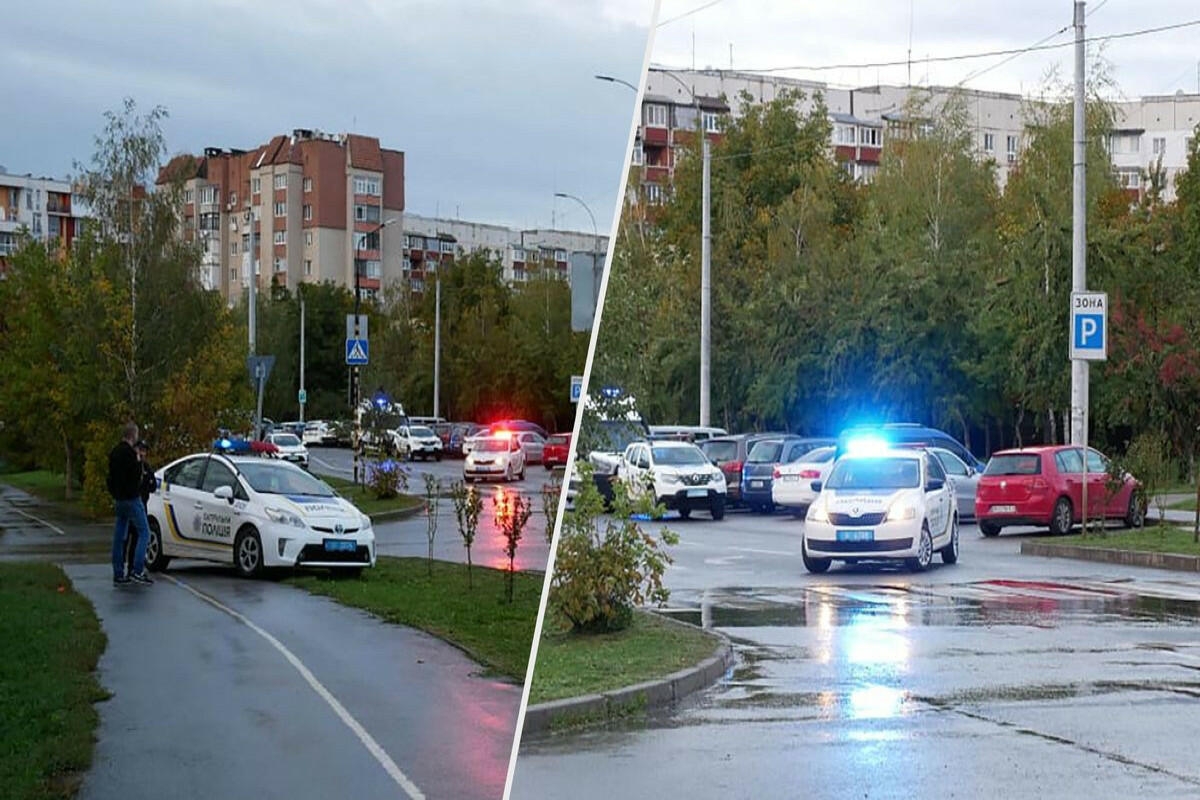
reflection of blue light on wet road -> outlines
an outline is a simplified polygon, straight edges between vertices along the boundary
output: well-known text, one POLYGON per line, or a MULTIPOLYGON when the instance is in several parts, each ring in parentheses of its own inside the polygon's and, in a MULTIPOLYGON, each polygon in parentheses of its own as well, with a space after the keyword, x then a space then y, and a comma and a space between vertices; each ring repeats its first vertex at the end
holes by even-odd
POLYGON ((855 719, 880 719, 894 717, 902 712, 906 693, 902 690, 876 685, 872 685, 851 691, 849 698, 849 706, 850 716, 855 719))

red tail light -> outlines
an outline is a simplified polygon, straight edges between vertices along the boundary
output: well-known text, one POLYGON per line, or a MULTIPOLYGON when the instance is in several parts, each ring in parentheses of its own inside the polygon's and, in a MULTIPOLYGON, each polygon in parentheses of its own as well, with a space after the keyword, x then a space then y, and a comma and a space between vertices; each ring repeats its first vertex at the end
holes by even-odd
POLYGON ((1033 479, 1031 483, 1030 488, 1035 491, 1043 491, 1047 489, 1048 485, 1041 477, 1033 479))
POLYGON ((804 479, 820 479, 820 472, 817 470, 802 470, 800 473, 800 477, 804 479))
POLYGON ((731 461, 725 463, 720 467, 724 472, 739 473, 743 470, 743 461, 731 461))
POLYGON ((781 476, 781 472, 780 470, 777 466, 773 471, 773 479, 779 479, 781 476))

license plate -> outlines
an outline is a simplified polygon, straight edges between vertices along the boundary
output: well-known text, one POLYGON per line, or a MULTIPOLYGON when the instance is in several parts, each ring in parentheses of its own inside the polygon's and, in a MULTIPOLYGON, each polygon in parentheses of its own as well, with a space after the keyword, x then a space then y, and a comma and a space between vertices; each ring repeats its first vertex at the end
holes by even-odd
POLYGON ((991 513, 1015 513, 1016 509, 1015 505, 994 505, 990 509, 991 513))
POLYGON ((835 539, 839 542, 869 542, 873 541, 873 530, 837 530, 835 539))
POLYGON ((750 483, 751 488, 763 488, 765 484, 765 480, 751 480, 750 483))
POLYGON ((688 497, 706 497, 709 492, 705 489, 690 489, 686 492, 688 497))
POLYGON ((784 482, 795 482, 799 480, 799 475, 783 475, 780 479, 784 482))
POLYGON ((355 552, 357 548, 357 542, 352 540, 323 539, 324 550, 328 552, 355 552))

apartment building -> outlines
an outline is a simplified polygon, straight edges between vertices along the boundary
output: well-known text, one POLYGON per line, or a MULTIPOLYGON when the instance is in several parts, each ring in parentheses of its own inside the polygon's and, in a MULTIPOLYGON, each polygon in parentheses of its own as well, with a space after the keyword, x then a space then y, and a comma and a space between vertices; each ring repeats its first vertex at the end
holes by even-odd
POLYGON ((414 293, 424 291, 428 280, 440 266, 453 261, 456 254, 465 255, 483 250, 503 265, 503 278, 509 282, 522 282, 544 270, 556 277, 569 281, 571 257, 578 253, 599 253, 602 260, 608 245, 607 237, 580 232, 549 229, 520 230, 492 224, 408 214, 404 217, 404 229, 402 269, 414 293))
MULTIPOLYGON (((697 113, 706 136, 718 140, 722 115, 739 116, 744 95, 753 103, 771 102, 785 90, 797 90, 803 94, 799 109, 803 114, 812 110, 819 95, 823 99, 831 124, 830 148, 845 170, 857 179, 870 181, 878 169, 885 140, 899 129, 922 124, 922 120, 908 119, 909 102, 917 91, 930 114, 936 113, 954 96, 961 98, 974 137, 977 157, 995 162, 998 183, 1002 188, 1019 159, 1038 102, 1015 94, 940 87, 872 86, 856 88, 831 87, 821 82, 724 70, 673 70, 651 66, 642 107, 641 134, 632 157, 633 164, 642 166, 641 199, 651 204, 660 203, 673 176, 679 148, 688 144, 696 129, 697 113)), ((1116 104, 1116 124, 1107 144, 1118 180, 1133 199, 1144 191, 1149 170, 1161 168, 1166 176, 1164 198, 1173 200, 1175 176, 1184 167, 1200 116, 1200 95, 1180 93, 1170 96, 1151 96, 1116 104)))
POLYGON ((7 267, 8 259, 18 248, 24 234, 45 242, 56 241, 64 248, 68 248, 76 236, 80 235, 87 214, 82 199, 75 195, 69 182, 51 178, 9 174, 0 166, 0 273, 7 267))
POLYGON ((295 290, 300 283, 331 281, 354 289, 356 276, 365 299, 375 295, 384 284, 403 280, 398 259, 385 257, 401 250, 404 203, 404 152, 381 147, 377 138, 355 134, 329 134, 307 129, 297 129, 250 150, 206 148, 202 155, 177 155, 159 172, 159 185, 179 181, 182 186, 182 236, 202 244, 201 281, 206 288, 218 291, 231 302, 246 288, 253 273, 258 290, 269 290, 273 284, 295 290))

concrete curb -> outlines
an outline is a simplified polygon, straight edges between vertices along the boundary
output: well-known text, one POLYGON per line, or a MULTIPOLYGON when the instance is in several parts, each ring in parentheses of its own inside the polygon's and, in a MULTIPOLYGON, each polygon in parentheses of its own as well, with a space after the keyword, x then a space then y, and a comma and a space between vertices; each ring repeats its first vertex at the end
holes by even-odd
POLYGON ((368 515, 373 523, 399 520, 406 519, 416 516, 424 512, 425 508, 424 503, 422 503, 410 508, 385 511, 368 515))
MULTIPOLYGON (((530 705, 526 709, 522 735, 543 733, 556 727, 575 726, 599 723, 624 716, 630 712, 668 706, 715 683, 728 672, 736 660, 731 643, 722 633, 707 631, 721 641, 713 655, 695 665, 656 679, 600 693, 530 705)), ((664 615, 655 615, 671 624, 692 626, 664 615)))
POLYGON ((1189 572, 1200 572, 1200 556, 1155 552, 1123 550, 1112 548, 1099 548, 1031 542, 1022 542, 1020 550, 1022 555, 1073 559, 1123 565, 1189 572))

